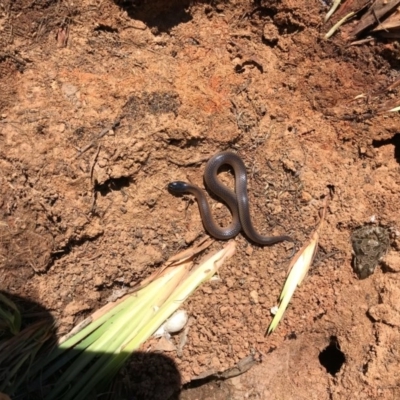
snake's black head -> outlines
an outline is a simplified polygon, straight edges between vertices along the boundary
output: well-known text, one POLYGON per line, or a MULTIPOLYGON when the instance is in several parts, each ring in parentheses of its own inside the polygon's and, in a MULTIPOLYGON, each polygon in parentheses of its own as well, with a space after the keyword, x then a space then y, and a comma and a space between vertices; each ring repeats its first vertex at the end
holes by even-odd
POLYGON ((173 194, 183 194, 188 192, 187 187, 188 189, 188 185, 186 182, 180 181, 175 181, 168 184, 168 191, 173 194))

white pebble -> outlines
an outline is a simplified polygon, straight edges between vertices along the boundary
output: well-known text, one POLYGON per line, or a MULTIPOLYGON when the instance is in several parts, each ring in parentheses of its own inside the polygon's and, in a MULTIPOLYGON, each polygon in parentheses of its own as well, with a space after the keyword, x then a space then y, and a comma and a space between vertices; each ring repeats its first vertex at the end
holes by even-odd
POLYGON ((186 324, 188 320, 188 313, 184 310, 178 310, 154 333, 153 337, 162 337, 160 336, 169 337, 169 333, 174 333, 178 332, 183 329, 186 324))
POLYGON ((170 333, 174 333, 178 332, 183 329, 183 328, 186 324, 188 320, 188 315, 186 311, 184 310, 178 310, 168 319, 164 325, 164 328, 166 332, 170 333))
POLYGON ((275 306, 271 308, 270 311, 272 315, 276 315, 276 314, 278 311, 278 306, 275 306))

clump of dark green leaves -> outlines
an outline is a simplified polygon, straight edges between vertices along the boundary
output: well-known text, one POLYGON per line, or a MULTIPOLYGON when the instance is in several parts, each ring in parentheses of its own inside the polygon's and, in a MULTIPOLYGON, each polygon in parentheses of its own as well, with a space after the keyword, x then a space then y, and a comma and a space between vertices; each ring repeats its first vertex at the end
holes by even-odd
POLYGON ((45 320, 34 323, 24 327, 23 318, 16 304, 4 295, 0 293, 0 393, 4 393, 12 395, 18 392, 29 380, 32 365, 38 353, 49 340, 52 336, 52 322, 45 320))

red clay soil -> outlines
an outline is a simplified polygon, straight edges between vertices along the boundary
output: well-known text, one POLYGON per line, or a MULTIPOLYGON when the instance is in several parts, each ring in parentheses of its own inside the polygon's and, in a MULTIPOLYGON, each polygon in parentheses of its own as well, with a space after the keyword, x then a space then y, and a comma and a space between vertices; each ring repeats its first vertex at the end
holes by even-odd
MULTIPOLYGON (((89 314, 154 271, 161 263, 205 235, 196 202, 190 197, 173 197, 166 189, 167 182, 184 179, 202 186, 205 162, 215 153, 228 149, 238 152, 248 169, 251 212, 257 229, 267 235, 290 234, 300 245, 306 242, 318 222, 323 197, 332 194, 316 260, 306 280, 296 292, 281 324, 269 338, 264 335, 284 281, 293 244, 285 243, 263 248, 252 244, 242 235, 237 236, 237 253, 220 270, 219 280, 204 284, 184 305, 192 320, 182 353, 168 352, 178 367, 182 384, 236 367, 238 362, 252 355, 255 365, 248 372, 228 380, 188 388, 180 394, 180 399, 400 399, 400 278, 399 231, 400 159, 399 118, 397 113, 373 113, 367 99, 353 100, 360 94, 378 93, 397 77, 398 49, 388 42, 347 47, 340 32, 327 41, 322 38, 329 28, 322 23, 327 8, 321 0, 282 0, 198 2, 58 1, 36 2, 23 0, 0 2, 0 268, 0 289, 41 304, 59 322, 58 335, 64 334, 89 314), (382 268, 363 281, 353 273, 350 237, 353 229, 373 220, 391 231, 391 248, 382 268)), ((229 222, 229 211, 213 199, 215 217, 222 222, 229 222)), ((152 339, 142 350, 152 350, 158 344, 152 339)), ((221 176, 233 184, 233 175, 226 170, 221 176)), ((223 244, 216 241, 210 250, 220 249, 223 244)))

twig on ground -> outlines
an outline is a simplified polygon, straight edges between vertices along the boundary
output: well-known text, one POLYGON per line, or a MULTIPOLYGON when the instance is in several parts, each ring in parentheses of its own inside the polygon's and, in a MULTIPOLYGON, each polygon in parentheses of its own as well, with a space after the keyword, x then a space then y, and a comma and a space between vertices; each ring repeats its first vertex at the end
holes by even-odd
POLYGON ((334 0, 331 8, 326 15, 324 20, 327 22, 339 6, 341 2, 341 0, 334 0))
POLYGON ((355 46, 360 45, 374 41, 376 41, 376 38, 371 37, 367 37, 367 38, 356 41, 351 42, 348 46, 355 46))
POLYGON ((325 39, 329 39, 339 28, 342 25, 355 15, 355 13, 353 12, 351 12, 348 14, 335 24, 328 32, 324 37, 325 39))
POLYGON ((94 169, 100 150, 101 146, 99 145, 96 153, 93 159, 93 160, 90 172, 90 179, 92 185, 93 183, 93 177, 94 169))
POLYGON ((102 130, 96 138, 90 143, 82 149, 78 149, 78 153, 75 158, 77 158, 81 157, 84 153, 90 149, 102 138, 111 130, 112 130, 119 126, 120 122, 121 122, 121 118, 117 118, 111 126, 106 128, 102 130))

